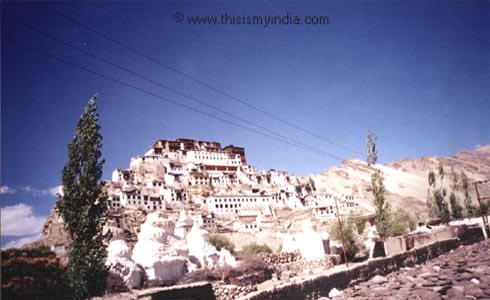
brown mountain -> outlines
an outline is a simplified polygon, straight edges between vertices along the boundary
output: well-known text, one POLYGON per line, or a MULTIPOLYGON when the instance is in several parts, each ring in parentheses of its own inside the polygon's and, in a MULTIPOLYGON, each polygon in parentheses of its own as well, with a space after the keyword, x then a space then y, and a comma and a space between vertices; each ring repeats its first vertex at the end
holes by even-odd
MULTIPOLYGON (((367 211, 373 211, 373 197, 370 189, 371 185, 371 175, 376 168, 381 170, 385 178, 384 182, 387 193, 387 198, 395 209, 401 208, 416 215, 427 215, 426 201, 428 188, 428 174, 432 169, 438 175, 438 167, 441 163, 445 173, 442 183, 449 193, 453 191, 454 179, 459 183, 455 193, 459 201, 463 206, 463 193, 461 187, 461 172, 465 173, 470 184, 469 189, 473 204, 477 205, 475 187, 473 182, 490 179, 490 144, 473 150, 463 150, 453 156, 445 157, 434 157, 408 158, 385 164, 381 164, 369 167, 365 162, 358 160, 346 160, 339 166, 328 169, 322 174, 313 176, 318 193, 351 194, 360 201, 360 206, 367 211)), ((490 184, 479 184, 480 197, 490 197, 490 184)), ((437 175, 438 184, 441 185, 441 181, 437 175)))

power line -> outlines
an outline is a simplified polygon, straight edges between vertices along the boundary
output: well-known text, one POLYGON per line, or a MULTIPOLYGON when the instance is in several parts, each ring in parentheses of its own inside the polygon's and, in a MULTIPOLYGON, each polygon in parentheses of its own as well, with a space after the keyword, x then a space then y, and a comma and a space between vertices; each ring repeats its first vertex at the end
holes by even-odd
POLYGON ((309 135, 356 154, 363 155, 362 153, 351 148, 324 137, 309 130, 303 128, 253 105, 248 102, 223 91, 185 72, 179 70, 154 58, 135 48, 108 35, 98 31, 94 28, 79 21, 49 6, 44 3, 36 1, 31 1, 31 2, 64 18, 108 40, 159 65, 167 69, 201 85, 211 90, 245 106, 246 106, 255 111, 263 114, 292 128, 293 128, 309 135))
POLYGON ((217 120, 249 131, 262 136, 267 137, 304 150, 336 159, 342 161, 343 159, 337 156, 313 148, 313 149, 296 144, 288 140, 264 133, 254 129, 231 121, 209 113, 207 112, 179 102, 167 97, 162 96, 142 88, 106 75, 88 68, 40 50, 23 44, 9 38, 5 38, 5 40, 13 44, 52 59, 73 67, 98 76, 105 79, 140 92, 165 101, 181 107, 198 113, 217 120))
POLYGON ((7 17, 9 19, 21 25, 45 36, 66 46, 81 52, 93 58, 101 61, 131 74, 152 83, 173 93, 220 112, 230 117, 248 124, 270 133, 284 139, 315 151, 323 152, 322 150, 290 138, 260 125, 258 125, 244 118, 237 116, 197 98, 188 95, 152 79, 138 73, 132 70, 84 49, 69 43, 62 39, 52 35, 26 22, 7 17))

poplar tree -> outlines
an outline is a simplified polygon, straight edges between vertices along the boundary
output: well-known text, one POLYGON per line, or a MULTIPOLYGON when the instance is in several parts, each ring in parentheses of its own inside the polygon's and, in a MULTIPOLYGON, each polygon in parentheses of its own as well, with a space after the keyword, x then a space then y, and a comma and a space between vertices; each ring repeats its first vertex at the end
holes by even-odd
POLYGON ((367 135, 366 142, 366 152, 367 162, 368 166, 371 166, 371 164, 375 164, 377 160, 376 140, 377 140, 376 136, 370 131, 369 130, 367 135))
POLYGON ((92 297, 101 295, 105 292, 108 270, 104 263, 107 253, 104 245, 102 229, 107 220, 107 197, 103 191, 103 184, 100 180, 102 176, 102 168, 104 161, 101 157, 102 138, 96 110, 96 102, 97 94, 91 98, 78 121, 75 133, 68 147, 68 160, 62 171, 63 194, 59 196, 56 207, 65 224, 66 229, 70 233, 72 240, 68 250, 69 261, 67 270, 69 283, 73 293, 73 299, 78 300, 88 299, 92 297))
POLYGON ((435 173, 431 170, 428 175, 428 179, 429 187, 428 192, 427 205, 429 209, 429 213, 432 217, 436 217, 440 219, 444 223, 448 223, 451 217, 451 215, 447 201, 445 199, 447 192, 443 185, 443 181, 445 173, 444 169, 441 162, 438 167, 439 178, 441 183, 441 187, 437 188, 436 185, 436 178, 435 173))
POLYGON ((458 200, 454 192, 451 192, 449 199, 450 200, 451 216, 454 219, 459 219, 463 217, 463 208, 458 202, 458 200))
POLYGON ((470 197, 469 190, 468 179, 465 173, 461 171, 462 190, 463 188, 464 195, 465 215, 467 217, 472 217, 476 215, 476 209, 472 204, 471 195, 470 197))
POLYGON ((386 201, 385 196, 385 189, 383 181, 383 177, 380 170, 376 170, 372 175, 371 179, 373 196, 374 196, 374 204, 376 216, 375 219, 375 225, 378 233, 381 238, 385 238, 390 236, 392 220, 392 214, 391 205, 386 201))

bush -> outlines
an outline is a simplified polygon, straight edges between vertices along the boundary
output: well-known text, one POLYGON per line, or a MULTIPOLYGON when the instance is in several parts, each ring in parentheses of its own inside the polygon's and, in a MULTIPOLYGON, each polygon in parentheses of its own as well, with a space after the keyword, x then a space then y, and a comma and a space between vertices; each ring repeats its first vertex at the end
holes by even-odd
POLYGON ((210 236, 210 243, 215 246, 218 251, 219 251, 223 248, 227 249, 229 251, 233 254, 235 253, 235 245, 227 238, 226 237, 214 234, 210 236))
POLYGON ((408 216, 406 213, 402 212, 396 212, 393 216, 393 218, 390 223, 389 236, 395 237, 404 235, 408 233, 408 216))
POLYGON ((357 230, 358 235, 362 235, 364 232, 366 224, 366 219, 362 218, 361 214, 359 213, 354 213, 349 216, 350 222, 352 222, 354 223, 357 230))
POLYGON ((267 280, 271 279, 274 268, 268 264, 264 260, 262 256, 256 255, 249 255, 241 257, 239 266, 230 270, 226 275, 225 282, 228 282, 232 284, 243 285, 254 285, 267 280))
POLYGON ((394 214, 390 224, 389 236, 393 236, 393 237, 407 234, 409 230, 412 231, 416 229, 417 223, 416 219, 403 210, 399 210, 394 214))
POLYGON ((251 243, 243 247, 241 251, 240 252, 241 255, 252 255, 262 253, 271 253, 273 252, 271 248, 265 244, 260 245, 255 243, 251 243))
POLYGON ((31 249, 10 249, 1 252, 2 292, 2 299, 61 299, 73 299, 66 281, 66 269, 61 265, 55 253, 51 251, 46 247, 40 247, 31 249))
MULTIPOLYGON (((353 260, 355 256, 359 251, 362 247, 362 246, 359 240, 356 236, 355 231, 355 218, 350 217, 342 220, 342 231, 344 239, 346 255, 348 260, 353 260)), ((330 228, 330 234, 331 238, 338 241, 342 241, 340 228, 338 222, 335 222, 330 228)))

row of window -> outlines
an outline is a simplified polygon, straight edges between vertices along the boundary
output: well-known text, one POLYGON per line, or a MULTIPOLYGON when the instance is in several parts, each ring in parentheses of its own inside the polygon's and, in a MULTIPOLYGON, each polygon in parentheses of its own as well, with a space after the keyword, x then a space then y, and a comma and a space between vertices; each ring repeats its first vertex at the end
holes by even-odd
MULTIPOLYGON (((145 196, 135 195, 128 195, 127 198, 129 199, 142 200, 146 201, 150 200, 150 197, 146 195, 145 196)), ((163 198, 163 196, 160 196, 159 199, 162 200, 163 198)))
MULTIPOLYGON (((135 202, 137 201, 128 201, 128 204, 131 205, 131 204, 136 205, 136 204, 138 205, 142 205, 141 202, 142 201, 135 202)), ((155 204, 161 205, 162 203, 162 201, 158 201, 158 203, 156 202, 152 202, 153 205, 157 205, 155 204)), ((148 206, 148 202, 145 201, 144 204, 146 206, 148 206)))
POLYGON ((234 204, 215 204, 215 208, 217 209, 221 209, 225 208, 223 209, 234 208, 239 208, 243 205, 240 203, 236 203, 234 204))
MULTIPOLYGON (((257 202, 257 198, 214 198, 215 202, 219 203, 234 202, 257 202)), ((261 202, 270 201, 270 199, 268 198, 260 198, 258 199, 263 201, 261 202)))
POLYGON ((257 225, 255 224, 245 224, 244 228, 245 227, 247 229, 256 229, 257 227, 257 225))

